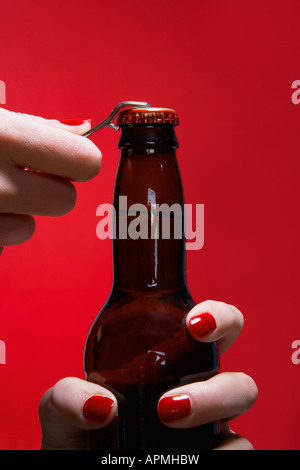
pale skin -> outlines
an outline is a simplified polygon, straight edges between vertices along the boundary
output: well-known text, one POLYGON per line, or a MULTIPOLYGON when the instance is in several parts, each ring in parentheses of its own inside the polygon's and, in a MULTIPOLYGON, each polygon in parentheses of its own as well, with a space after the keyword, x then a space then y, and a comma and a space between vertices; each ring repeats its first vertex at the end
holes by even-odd
MULTIPOLYGON (((86 122, 78 126, 68 126, 57 121, 11 112, 0 108, 0 252, 5 247, 23 243, 34 234, 35 226, 34 215, 60 216, 69 212, 74 208, 76 201, 76 191, 72 182, 85 182, 93 178, 99 173, 102 156, 100 150, 88 139, 81 137, 90 127, 90 123, 86 122)), ((42 432, 42 449, 81 449, 85 447, 85 434, 88 430, 104 428, 112 421, 117 411, 117 401, 113 394, 99 385, 74 377, 67 377, 58 382, 44 394, 40 402, 39 413, 42 432), (113 404, 109 416, 102 422, 84 417, 83 408, 88 398, 96 395, 112 398, 113 404)), ((189 397, 191 405, 191 411, 188 416, 169 423, 163 423, 169 427, 188 428, 216 420, 220 421, 222 440, 217 449, 228 450, 253 449, 252 444, 247 439, 236 434, 230 428, 230 421, 248 411, 256 400, 258 394, 256 385, 252 378, 242 372, 223 372, 206 381, 190 384, 170 391, 160 398, 183 394, 189 397)), ((205 342, 216 341, 221 355, 231 346, 242 330, 244 321, 242 313, 235 307, 222 302, 208 300, 197 305, 187 315, 186 324, 190 334, 194 335, 190 328, 190 319, 202 312, 208 312, 214 317, 216 324, 215 330, 200 339, 205 342)))

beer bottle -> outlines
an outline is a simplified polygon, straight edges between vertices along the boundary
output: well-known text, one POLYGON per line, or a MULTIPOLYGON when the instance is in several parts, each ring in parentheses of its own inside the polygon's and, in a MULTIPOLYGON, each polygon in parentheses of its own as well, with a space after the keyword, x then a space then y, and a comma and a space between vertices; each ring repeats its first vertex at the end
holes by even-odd
MULTIPOLYGON (((172 429, 162 424, 157 413, 157 404, 160 396, 168 390, 192 382, 205 380, 218 372, 218 351, 215 343, 201 343, 192 338, 185 327, 185 317, 195 304, 188 290, 186 279, 186 262, 184 228, 184 201, 182 184, 176 155, 177 141, 174 128, 179 122, 177 112, 171 109, 150 107, 125 110, 119 114, 117 123, 122 130, 118 146, 122 150, 115 183, 113 204, 115 211, 113 231, 113 284, 109 298, 91 327, 85 347, 85 369, 86 379, 97 383, 114 393, 118 401, 118 438, 117 447, 122 450, 198 450, 213 447, 218 431, 218 423, 214 422, 192 429, 172 429)), ((105 435, 109 430, 91 431, 89 447, 95 449, 105 445, 105 435)))

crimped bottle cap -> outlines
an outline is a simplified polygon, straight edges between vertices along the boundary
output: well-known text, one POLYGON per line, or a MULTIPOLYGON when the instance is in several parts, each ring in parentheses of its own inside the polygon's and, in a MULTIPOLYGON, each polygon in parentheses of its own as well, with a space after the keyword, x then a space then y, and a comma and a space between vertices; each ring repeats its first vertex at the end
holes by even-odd
POLYGON ((151 107, 143 108, 142 107, 125 110, 119 113, 117 121, 118 126, 126 125, 145 124, 164 124, 179 125, 179 118, 177 113, 175 110, 167 108, 151 107))

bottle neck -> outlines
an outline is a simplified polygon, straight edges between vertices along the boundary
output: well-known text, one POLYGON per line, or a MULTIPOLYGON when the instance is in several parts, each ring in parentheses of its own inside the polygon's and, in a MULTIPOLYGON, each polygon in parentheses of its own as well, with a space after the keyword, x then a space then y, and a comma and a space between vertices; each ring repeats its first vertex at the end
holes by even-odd
POLYGON ((181 180, 176 157, 176 149, 178 145, 175 135, 173 126, 168 125, 156 126, 123 126, 119 144, 121 155, 116 179, 114 195, 115 221, 115 237, 113 241, 114 275, 114 288, 131 291, 168 290, 176 290, 186 287, 185 259, 184 216, 184 204, 181 180))

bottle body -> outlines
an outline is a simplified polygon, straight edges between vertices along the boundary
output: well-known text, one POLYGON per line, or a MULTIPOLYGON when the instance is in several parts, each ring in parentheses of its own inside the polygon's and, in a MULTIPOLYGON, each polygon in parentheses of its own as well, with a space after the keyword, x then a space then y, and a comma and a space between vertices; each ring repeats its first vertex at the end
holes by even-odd
MULTIPOLYGON (((218 354, 215 344, 199 343, 190 336, 185 327, 185 315, 193 307, 194 303, 187 291, 183 290, 157 293, 153 295, 139 294, 135 295, 129 292, 112 292, 111 297, 101 312, 92 329, 86 345, 86 367, 87 379, 104 386, 113 392, 118 400, 119 448, 123 450, 195 450, 210 448, 214 445, 218 430, 216 421, 197 428, 183 430, 171 429, 162 424, 157 414, 157 404, 160 396, 168 390, 192 382, 205 380, 217 373, 218 363, 218 354)), ((104 439, 100 437, 103 430, 91 440, 91 447, 96 448, 104 439)))
MULTIPOLYGON (((192 382, 205 380, 218 372, 218 352, 215 343, 200 343, 191 337, 185 326, 185 317, 195 304, 186 286, 184 224, 184 201, 180 175, 176 158, 177 141, 172 125, 158 126, 125 126, 120 139, 121 155, 114 192, 114 206, 116 211, 115 228, 115 238, 113 242, 114 278, 112 290, 108 300, 93 324, 87 339, 85 351, 85 370, 86 378, 111 390, 118 399, 118 442, 115 447, 124 450, 169 450, 210 448, 214 445, 219 427, 216 422, 192 429, 171 429, 160 422, 157 412, 157 404, 160 396, 168 390, 192 382), (155 213, 158 205, 161 210, 155 213), (125 200, 126 208, 122 207, 125 200)), ((99 448, 105 441, 103 430, 90 434, 90 448, 99 448)))

